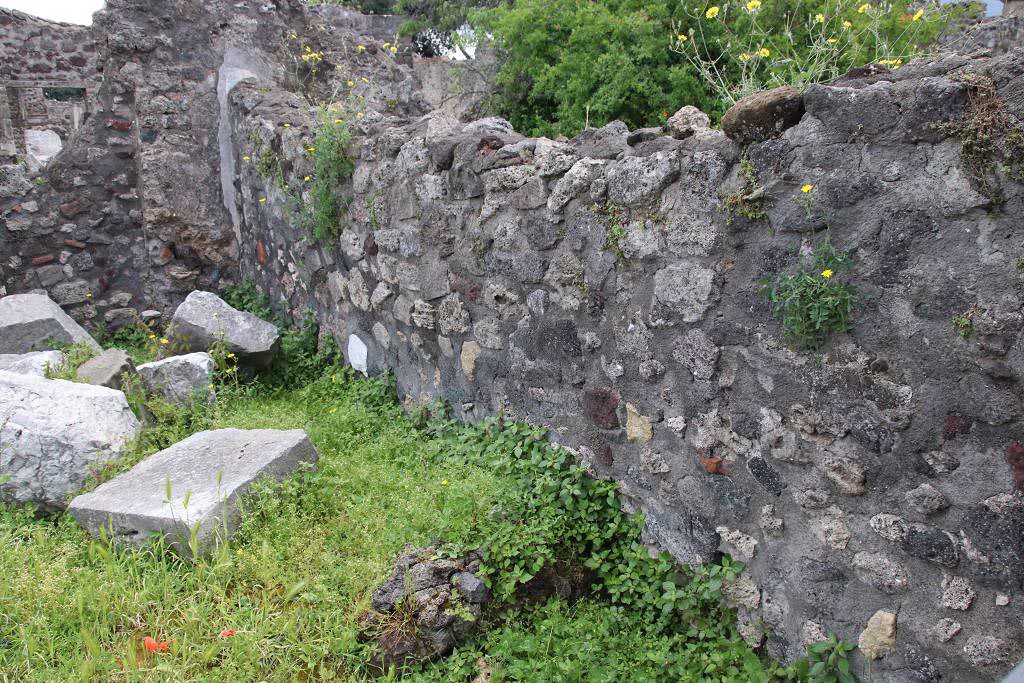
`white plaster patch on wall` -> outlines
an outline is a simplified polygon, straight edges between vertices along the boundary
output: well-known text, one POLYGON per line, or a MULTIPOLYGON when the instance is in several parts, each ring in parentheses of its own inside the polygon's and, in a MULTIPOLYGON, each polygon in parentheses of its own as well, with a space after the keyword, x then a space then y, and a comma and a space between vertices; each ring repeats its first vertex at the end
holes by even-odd
POLYGON ((368 374, 368 366, 367 362, 368 356, 368 349, 364 342, 356 335, 352 334, 349 338, 347 346, 347 358, 350 365, 355 369, 366 375, 368 374))
POLYGON ((26 159, 29 171, 33 173, 38 171, 44 167, 50 159, 59 154, 63 148, 63 144, 59 135, 53 130, 39 130, 29 129, 24 132, 25 137, 26 159))

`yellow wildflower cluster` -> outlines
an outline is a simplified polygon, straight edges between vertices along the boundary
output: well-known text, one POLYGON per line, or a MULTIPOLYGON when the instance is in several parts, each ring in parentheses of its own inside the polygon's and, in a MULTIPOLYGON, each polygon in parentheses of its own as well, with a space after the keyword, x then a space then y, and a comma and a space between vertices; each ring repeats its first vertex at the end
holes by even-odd
POLYGON ((392 46, 389 42, 385 42, 384 44, 383 42, 383 49, 388 50, 393 54, 397 52, 397 46, 393 45, 392 46))
POLYGON ((749 53, 745 52, 740 54, 739 57, 740 61, 747 62, 756 57, 763 59, 767 59, 771 56, 771 52, 768 48, 762 47, 755 52, 749 53))
POLYGON ((716 18, 720 12, 720 8, 717 6, 712 6, 706 10, 705 14, 706 18, 710 20, 716 18))
POLYGON ((761 8, 762 4, 761 0, 749 0, 746 4, 746 10, 751 13, 755 13, 761 8))
POLYGON ((315 65, 321 62, 323 58, 321 54, 317 52, 313 52, 308 46, 304 46, 304 52, 301 57, 304 62, 311 63, 315 65))
POLYGON ((903 63, 902 59, 897 58, 895 59, 882 59, 877 61, 877 63, 894 69, 898 69, 903 63))

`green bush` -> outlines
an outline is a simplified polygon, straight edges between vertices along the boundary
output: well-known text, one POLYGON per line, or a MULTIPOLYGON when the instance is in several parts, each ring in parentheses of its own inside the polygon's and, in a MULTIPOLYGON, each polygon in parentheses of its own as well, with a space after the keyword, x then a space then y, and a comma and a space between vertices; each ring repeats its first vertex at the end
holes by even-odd
POLYGON ((310 180, 312 202, 305 207, 302 218, 312 236, 321 241, 337 238, 342 229, 341 220, 351 200, 342 192, 342 187, 350 180, 356 164, 348 149, 352 138, 348 123, 334 112, 326 108, 319 112, 317 132, 310 152, 314 162, 314 173, 310 180))
POLYGON ((736 98, 756 88, 786 83, 800 86, 830 78, 850 68, 881 59, 906 61, 920 52, 953 19, 970 10, 961 5, 925 4, 925 14, 913 21, 921 3, 899 0, 880 6, 851 0, 758 0, 748 12, 746 2, 707 3, 690 0, 610 0, 582 3, 571 0, 519 0, 469 15, 477 31, 491 35, 505 57, 496 82, 500 89, 498 110, 524 134, 573 136, 587 125, 597 127, 617 118, 633 128, 661 125, 668 115, 685 105, 695 105, 717 120, 736 98))

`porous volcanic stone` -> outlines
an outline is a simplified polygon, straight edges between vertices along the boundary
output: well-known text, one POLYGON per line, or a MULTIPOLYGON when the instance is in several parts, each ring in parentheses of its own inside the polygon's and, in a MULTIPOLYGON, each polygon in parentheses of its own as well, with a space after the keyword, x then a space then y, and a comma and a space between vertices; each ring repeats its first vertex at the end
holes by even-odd
POLYGON ((198 433, 147 458, 127 472, 103 484, 94 491, 75 498, 67 509, 81 525, 96 536, 103 527, 112 539, 122 543, 142 544, 154 533, 164 535, 171 546, 183 554, 190 554, 190 532, 194 527, 199 550, 207 548, 216 540, 231 537, 240 522, 240 500, 256 480, 266 478, 280 481, 304 465, 318 462, 317 452, 304 431, 220 429, 198 433))
POLYGON ((213 358, 205 352, 196 352, 140 365, 137 369, 147 393, 160 396, 170 403, 177 405, 187 405, 196 397, 211 403, 215 398, 215 393, 211 386, 215 365, 213 358))
POLYGON ((763 141, 777 136, 799 122, 804 112, 804 106, 801 94, 792 86, 784 86, 775 89, 754 93, 743 98, 730 108, 721 120, 721 127, 728 137, 742 144, 763 141))
POLYGON ((10 476, 9 480, 0 486, 0 500, 11 503, 33 503, 46 513, 62 509, 70 495, 83 486, 92 470, 121 457, 128 442, 137 435, 140 425, 122 392, 104 387, 0 371, 0 444, 4 445, 0 465, 0 476, 10 476))
POLYGON ((252 314, 234 309, 212 292, 193 291, 175 311, 171 324, 171 333, 178 339, 186 342, 192 351, 207 351, 222 338, 230 351, 236 354, 241 363, 256 367, 265 367, 269 365, 278 351, 279 343, 279 334, 276 327, 252 314))
POLYGON ((18 354, 46 349, 48 340, 70 344, 83 342, 98 352, 102 351, 99 344, 52 300, 43 294, 30 293, 12 295, 0 298, 0 354, 18 354))

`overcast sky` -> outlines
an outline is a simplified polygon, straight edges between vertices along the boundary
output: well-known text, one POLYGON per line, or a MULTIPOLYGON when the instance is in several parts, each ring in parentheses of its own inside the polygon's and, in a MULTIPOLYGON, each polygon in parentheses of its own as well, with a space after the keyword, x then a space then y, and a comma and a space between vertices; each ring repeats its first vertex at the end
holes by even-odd
POLYGON ((104 0, 0 0, 0 7, 19 10, 45 19, 85 25, 92 24, 92 14, 104 7, 104 0))
MULTIPOLYGON (((4 7, 23 11, 44 18, 53 20, 87 25, 92 23, 91 18, 92 14, 103 7, 105 0, 0 0, 0 7, 4 7)), ((1001 10, 1002 4, 1000 0, 986 0, 989 14, 998 14, 1001 10)))

